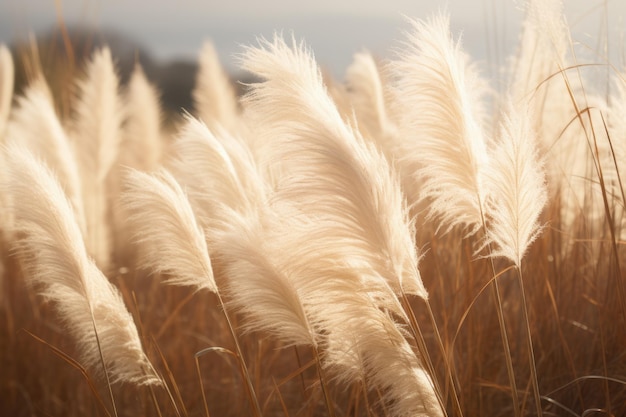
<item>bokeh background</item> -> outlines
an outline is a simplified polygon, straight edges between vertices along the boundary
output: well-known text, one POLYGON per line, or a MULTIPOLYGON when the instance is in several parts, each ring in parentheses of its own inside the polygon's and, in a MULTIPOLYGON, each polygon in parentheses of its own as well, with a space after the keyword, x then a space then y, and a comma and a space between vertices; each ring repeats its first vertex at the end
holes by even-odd
MULTIPOLYGON (((523 13, 523 0, 450 0, 446 1, 420 0, 353 1, 323 0, 308 1, 270 0, 257 1, 241 0, 214 1, 128 0, 1 0, 0 5, 0 42, 11 43, 24 38, 30 33, 41 34, 53 29, 61 19, 69 27, 89 28, 102 36, 116 35, 126 40, 116 48, 140 46, 155 62, 193 61, 204 39, 212 39, 225 66, 232 72, 237 72, 235 56, 241 44, 253 44, 257 36, 270 36, 277 30, 294 33, 296 37, 304 39, 313 49, 319 62, 339 77, 352 58, 353 53, 366 48, 382 57, 388 56, 407 25, 403 16, 424 18, 439 10, 450 12, 453 30, 462 35, 465 48, 477 59, 487 62, 494 68, 513 51, 523 13)), ((576 39, 597 50, 598 34, 608 33, 611 40, 622 44, 624 26, 622 17, 626 15, 626 0, 564 0, 565 12, 576 39)))
MULTIPOLYGON (((63 91, 76 74, 66 69, 66 64, 78 68, 95 46, 108 44, 112 51, 123 83, 136 63, 140 63, 149 79, 159 88, 163 105, 168 114, 177 114, 192 107, 191 93, 197 71, 196 58, 204 41, 211 40, 222 63, 234 81, 251 81, 238 67, 237 56, 243 45, 255 44, 258 37, 271 38, 275 32, 293 35, 312 49, 320 66, 340 82, 355 53, 366 49, 381 59, 393 57, 410 25, 406 18, 424 19, 439 11, 449 12, 453 32, 496 89, 505 83, 507 60, 515 53, 523 16, 524 0, 417 0, 355 1, 321 0, 305 2, 282 0, 249 1, 245 0, 210 1, 136 0, 0 0, 0 42, 10 45, 16 56, 29 48, 28 39, 38 39, 40 58, 49 82, 63 91), (66 32, 73 46, 72 54, 68 56, 66 32)), ((624 20, 626 13, 626 0, 564 0, 564 11, 574 40, 577 57, 587 56, 579 62, 610 63, 617 68, 624 68, 624 20)), ((24 66, 18 63, 17 93, 26 82, 24 66)), ((594 76, 595 81, 607 78, 594 76)), ((608 66, 602 66, 608 75, 608 66)))

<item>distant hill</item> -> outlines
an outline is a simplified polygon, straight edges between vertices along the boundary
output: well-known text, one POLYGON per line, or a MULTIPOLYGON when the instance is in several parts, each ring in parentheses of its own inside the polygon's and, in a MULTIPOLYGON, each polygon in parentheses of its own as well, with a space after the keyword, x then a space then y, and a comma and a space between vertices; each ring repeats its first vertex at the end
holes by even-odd
MULTIPOLYGON (((162 63, 154 59, 144 47, 124 34, 114 31, 95 31, 86 27, 70 27, 68 31, 71 48, 69 54, 62 31, 57 27, 40 34, 36 38, 37 50, 35 54, 29 42, 21 42, 11 46, 16 62, 16 90, 19 94, 32 71, 34 61, 40 61, 42 69, 56 97, 65 97, 73 91, 72 86, 76 77, 81 75, 83 65, 94 49, 108 45, 114 58, 122 84, 127 82, 136 63, 140 63, 148 79, 156 85, 161 95, 162 105, 165 111, 178 113, 182 108, 193 113, 193 105, 191 93, 196 80, 197 66, 196 61, 178 61, 162 63), (34 54, 38 55, 38 59, 33 60, 34 54)), ((241 85, 237 83, 236 88, 241 92, 241 85)), ((64 110, 64 102, 58 105, 64 110)))

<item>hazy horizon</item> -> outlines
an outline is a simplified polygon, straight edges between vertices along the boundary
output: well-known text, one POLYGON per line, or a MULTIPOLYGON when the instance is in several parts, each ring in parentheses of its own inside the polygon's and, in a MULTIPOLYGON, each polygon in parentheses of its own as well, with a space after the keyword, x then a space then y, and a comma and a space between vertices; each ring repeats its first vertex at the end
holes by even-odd
MULTIPOLYGON (((284 0, 267 0, 262 3, 249 3, 243 0, 233 0, 218 5, 188 1, 175 2, 142 0, 130 3, 114 0, 109 2, 76 0, 61 2, 38 0, 6 0, 0 3, 0 42, 7 43, 24 38, 30 31, 37 33, 54 28, 61 14, 68 27, 78 25, 92 27, 96 31, 115 31, 137 42, 158 61, 195 60, 204 40, 212 40, 226 68, 231 71, 237 71, 235 55, 241 51, 241 45, 254 44, 258 36, 271 37, 276 30, 294 34, 297 39, 303 39, 313 50, 319 63, 337 75, 341 75, 356 52, 366 49, 378 56, 389 57, 394 47, 398 46, 408 25, 404 16, 420 19, 427 18, 439 10, 447 10, 451 17, 451 27, 456 36, 462 36, 464 48, 477 60, 496 66, 502 65, 505 58, 513 53, 523 14, 520 1, 485 0, 471 5, 462 0, 439 2, 400 0, 390 0, 382 4, 370 1, 358 2, 340 2, 328 0, 319 0, 314 3, 298 4, 284 0)), ((577 41, 585 42, 603 35, 602 28, 609 26, 609 39, 621 40, 620 17, 626 15, 626 2, 612 1, 587 2, 580 0, 565 1, 565 12, 577 41)))

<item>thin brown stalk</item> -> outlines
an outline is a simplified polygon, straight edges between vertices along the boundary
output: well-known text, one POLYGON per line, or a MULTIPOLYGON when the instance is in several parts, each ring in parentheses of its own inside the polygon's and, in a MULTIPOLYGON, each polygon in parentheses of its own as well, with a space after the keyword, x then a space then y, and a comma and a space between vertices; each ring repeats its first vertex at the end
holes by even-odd
MULTIPOLYGON (((293 347, 297 361, 298 366, 298 370, 302 368, 302 364, 300 355, 298 350, 298 346, 294 345, 293 347)), ((303 373, 300 373, 299 375, 301 383, 302 393, 304 398, 306 391, 306 387, 303 373)))
POLYGON ((320 356, 319 351, 315 345, 312 345, 313 354, 316 359, 316 365, 317 373, 319 378, 322 391, 326 404, 327 409, 330 417, 335 417, 334 408, 330 400, 328 388, 325 379, 320 356))
MULTIPOLYGON (((515 374, 513 365, 511 352, 510 348, 502 304, 502 299, 498 283, 496 277, 497 275, 494 263, 493 258, 489 257, 492 274, 494 278, 491 282, 492 295, 496 308, 501 338, 505 355, 505 359, 509 381, 511 388, 515 416, 520 417, 521 410, 515 378, 515 374)), ((487 234, 487 228, 486 221, 481 207, 482 228, 485 234, 487 234)), ((493 254, 494 252, 491 246, 491 241, 487 242, 488 253, 493 254)))
POLYGON ((229 316, 224 305, 222 298, 219 292, 216 292, 219 302, 219 304, 222 310, 234 342, 239 364, 243 375, 248 396, 254 411, 256 417, 262 417, 262 411, 255 392, 245 359, 243 355, 239 341, 229 316))
MULTIPOLYGON (((400 301, 408 317, 411 331, 416 342, 420 355, 424 360, 431 376, 434 387, 435 394, 440 404, 443 413, 447 416, 447 412, 444 399, 448 395, 447 391, 442 391, 438 380, 436 374, 434 366, 426 345, 425 340, 406 294, 402 292, 400 301)), ((457 410, 462 417, 462 413, 454 383, 452 380, 452 394, 455 407, 458 405, 457 410)), ((447 372, 451 379, 451 373, 448 373, 449 369, 448 365, 447 356, 442 344, 440 346, 447 372)), ((437 327, 433 317, 431 316, 434 331, 438 334, 437 327)), ((425 301, 430 312, 430 305, 427 299, 425 301)))
POLYGON ((56 355, 79 371, 83 376, 88 384, 90 389, 94 395, 99 404, 108 417, 112 417, 108 410, 98 392, 93 382, 89 376, 85 368, 79 363, 74 359, 60 349, 46 341, 35 335, 26 329, 23 329, 24 331, 36 340, 50 348, 56 355))
POLYGON ((277 393, 281 406, 286 417, 289 417, 288 409, 280 391, 279 386, 277 385, 275 380, 273 380, 274 388, 274 389, 277 393))
POLYGON ((521 291, 523 319, 524 319, 528 349, 532 386, 535 402, 537 416, 541 417, 543 413, 541 405, 541 396, 540 396, 538 380, 535 358, 529 319, 525 292, 521 268, 517 267, 517 275, 519 284, 521 291))
POLYGON ((460 403, 452 369, 450 362, 450 356, 454 353, 451 345, 449 349, 449 352, 445 349, 432 308, 429 302, 426 301, 429 317, 431 321, 439 348, 441 351, 443 356, 449 383, 452 391, 453 406, 454 404, 458 416, 463 417, 463 412, 460 403))
POLYGON ((155 411, 156 411, 158 416, 161 417, 162 417, 162 415, 154 390, 152 386, 149 386, 151 397, 153 403, 155 407, 155 411))
POLYGON ((197 373, 199 380, 204 407, 206 417, 210 417, 210 413, 209 412, 207 399, 206 397, 204 385, 199 365, 199 356, 197 352, 194 356, 196 367, 197 373))
MULTIPOLYGON (((152 344, 156 349, 160 357, 164 366, 170 381, 172 384, 175 392, 183 410, 183 413, 186 417, 188 414, 185 408, 180 391, 177 385, 172 372, 165 358, 154 337, 152 337, 152 344)), ((163 386, 165 389, 174 408, 175 413, 179 417, 181 417, 181 414, 178 408, 177 404, 171 391, 168 384, 164 382, 163 386)))

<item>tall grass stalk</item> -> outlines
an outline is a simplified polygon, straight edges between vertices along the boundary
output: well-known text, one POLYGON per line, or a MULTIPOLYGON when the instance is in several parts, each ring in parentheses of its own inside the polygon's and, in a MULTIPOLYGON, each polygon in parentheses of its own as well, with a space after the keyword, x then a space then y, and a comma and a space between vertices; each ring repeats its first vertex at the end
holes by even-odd
MULTIPOLYGON (((336 307, 335 314, 320 310, 323 305, 312 305, 314 316, 324 324, 324 331, 329 333, 327 356, 335 366, 347 368, 344 372, 360 380, 362 374, 384 392, 384 397, 395 404, 392 413, 443 413, 429 377, 422 367, 421 358, 415 356, 392 320, 376 314, 378 307, 405 317, 398 296, 405 291, 425 299, 427 295, 417 269, 418 259, 413 238, 414 234, 397 178, 382 155, 365 143, 355 130, 345 123, 326 90, 319 70, 312 56, 304 46, 293 39, 290 46, 278 35, 272 41, 262 40, 259 48, 247 48, 242 65, 265 81, 253 85, 245 100, 246 108, 255 124, 260 127, 257 134, 262 157, 276 179, 273 201, 276 207, 293 216, 295 221, 289 228, 297 246, 306 245, 291 262, 297 265, 307 259, 318 266, 303 274, 313 281, 325 276, 332 282, 320 282, 311 295, 316 296, 322 288, 336 307), (368 333, 355 326, 348 317, 349 310, 362 311, 361 316, 367 319, 368 333), (405 373, 406 381, 397 383, 380 377, 391 370, 405 373), (352 356, 338 353, 334 346, 358 350, 352 356), (398 369, 399 363, 411 363, 410 369, 398 369), (377 341, 378 337, 388 338, 392 345, 377 341), (347 295, 352 292, 363 293, 357 297, 347 295), (381 353, 386 352, 387 360, 380 360, 381 353)), ((292 240, 285 233, 281 240, 292 240)))
POLYGON ((528 247, 537 237, 541 230, 538 219, 547 201, 547 192, 542 165, 538 160, 536 148, 537 144, 532 127, 532 117, 528 107, 517 108, 509 103, 505 108, 499 140, 494 151, 491 168, 487 176, 488 184, 492 191, 486 207, 486 216, 488 220, 486 231, 487 241, 490 247, 489 254, 490 258, 502 256, 510 260, 516 267, 521 294, 521 306, 526 331, 531 378, 537 414, 542 415, 541 401, 525 293, 522 277, 521 262, 528 247))
MULTIPOLYGON (((428 204, 426 220, 440 219, 438 228, 448 232, 455 227, 464 227, 470 236, 485 227, 484 206, 488 191, 484 184, 484 173, 488 166, 487 142, 482 126, 484 119, 481 99, 485 93, 484 82, 479 78, 476 68, 469 63, 459 44, 452 39, 449 29, 449 17, 439 15, 426 22, 411 21, 413 31, 396 61, 392 62, 390 69, 396 77, 396 98, 398 107, 411 110, 405 112, 400 121, 400 129, 410 140, 403 141, 405 159, 412 159, 417 155, 421 157, 413 174, 420 185, 420 198, 428 204)), ((494 279, 492 292, 496 307, 515 412, 519 415, 520 410, 514 371, 498 283, 494 279)), ((495 277, 495 267, 491 268, 495 277)))
POLYGON ((114 397, 111 388, 112 383, 125 382, 137 385, 162 384, 143 351, 135 325, 118 292, 88 257, 80 231, 70 204, 52 173, 30 153, 17 145, 11 145, 5 149, 9 162, 7 168, 7 183, 4 187, 11 195, 12 208, 15 219, 15 231, 22 236, 14 246, 28 272, 27 280, 44 298, 53 302, 68 330, 78 345, 83 361, 90 370, 106 378, 114 412, 117 416, 114 397))
POLYGON ((183 191, 173 177, 165 171, 151 175, 132 170, 126 180, 128 189, 125 199, 125 205, 130 214, 130 225, 136 229, 137 240, 142 246, 141 250, 144 268, 158 272, 170 274, 169 284, 190 286, 198 290, 207 289, 217 295, 230 331, 234 341, 238 359, 253 408, 257 417, 261 417, 261 410, 237 336, 215 280, 204 233, 197 223, 191 207, 183 191), (167 227, 159 229, 153 228, 156 223, 167 227))
POLYGON ((254 78, 238 98, 211 45, 203 48, 193 97, 196 117, 183 113, 174 125, 161 124, 158 94, 137 66, 127 85, 120 85, 107 48, 86 56, 85 72, 74 97, 68 87, 83 60, 64 25, 61 29, 66 51, 31 40, 30 52, 15 55, 29 82, 14 100, 12 83, 23 79, 19 71, 7 78, 6 48, 0 48, 0 142, 11 142, 0 154, 0 227, 2 234, 0 265, 0 414, 131 415, 251 414, 389 416, 551 415, 624 414, 626 393, 621 347, 625 344, 626 298, 623 275, 626 200, 622 177, 626 152, 626 86, 622 68, 612 67, 605 49, 595 54, 603 63, 584 62, 567 24, 561 0, 526 1, 519 47, 493 92, 451 32, 449 18, 442 13, 424 21, 408 21, 409 30, 391 62, 381 62, 368 52, 355 54, 342 84, 321 68, 305 44, 279 35, 244 48, 238 64, 254 78), (148 351, 157 353, 162 376, 149 364, 139 336, 151 341, 148 351), (602 66, 614 71, 615 92, 605 97, 602 66), (122 300, 132 300, 136 326, 122 300), (94 224, 108 231, 94 240, 94 224), (107 280, 90 256, 110 272, 107 280), (81 227, 80 206, 90 220, 81 227), (47 318, 51 311, 61 318, 60 325, 47 318), (72 68, 56 73, 58 61, 72 68))

